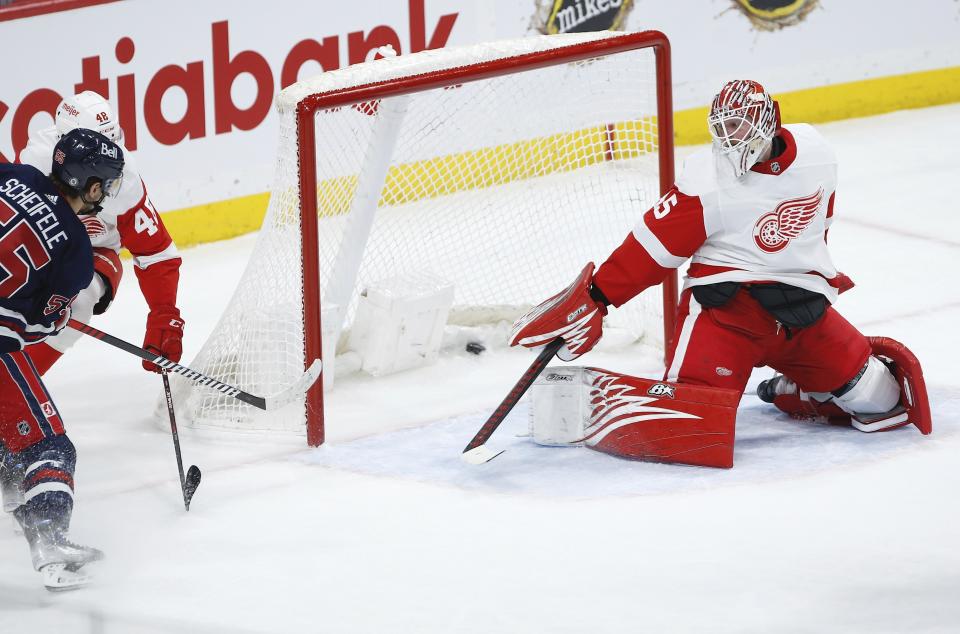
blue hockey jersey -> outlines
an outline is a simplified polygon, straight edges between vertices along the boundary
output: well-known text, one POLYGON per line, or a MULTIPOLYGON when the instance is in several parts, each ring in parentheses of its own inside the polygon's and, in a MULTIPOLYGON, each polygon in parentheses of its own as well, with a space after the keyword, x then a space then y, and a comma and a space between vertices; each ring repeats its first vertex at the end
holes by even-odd
POLYGON ((47 176, 32 166, 0 163, 0 353, 16 351, 56 333, 58 324, 66 314, 65 310, 80 291, 90 284, 94 272, 92 248, 83 224, 47 176))

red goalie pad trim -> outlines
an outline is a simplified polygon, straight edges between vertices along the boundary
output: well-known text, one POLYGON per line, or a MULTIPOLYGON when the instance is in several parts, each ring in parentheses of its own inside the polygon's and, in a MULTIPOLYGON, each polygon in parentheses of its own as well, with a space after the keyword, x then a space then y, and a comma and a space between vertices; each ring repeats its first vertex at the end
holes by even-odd
POLYGON ((777 395, 772 403, 779 409, 795 419, 805 421, 819 418, 823 418, 830 424, 839 426, 850 425, 850 415, 831 401, 819 403, 810 399, 809 395, 795 392, 777 395))
POLYGON ((736 412, 741 393, 736 390, 670 383, 625 375, 589 367, 591 378, 591 412, 583 441, 588 448, 618 456, 638 460, 726 468, 733 467, 736 412))
POLYGON ((901 391, 900 404, 906 408, 909 422, 913 423, 924 435, 932 433, 932 421, 924 378, 919 360, 906 346, 889 337, 867 337, 874 356, 883 357, 893 362, 892 370, 900 386, 901 391))

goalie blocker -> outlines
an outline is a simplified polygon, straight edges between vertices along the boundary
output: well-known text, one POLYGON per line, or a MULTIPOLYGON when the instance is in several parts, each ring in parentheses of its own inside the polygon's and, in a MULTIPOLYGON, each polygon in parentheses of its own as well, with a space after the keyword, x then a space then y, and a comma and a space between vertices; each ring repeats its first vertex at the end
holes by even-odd
POLYGON ((726 468, 733 467, 736 413, 741 394, 736 390, 670 383, 635 377, 590 367, 552 367, 546 369, 533 385, 531 390, 530 433, 537 444, 560 446, 580 445, 616 456, 638 460, 726 468))

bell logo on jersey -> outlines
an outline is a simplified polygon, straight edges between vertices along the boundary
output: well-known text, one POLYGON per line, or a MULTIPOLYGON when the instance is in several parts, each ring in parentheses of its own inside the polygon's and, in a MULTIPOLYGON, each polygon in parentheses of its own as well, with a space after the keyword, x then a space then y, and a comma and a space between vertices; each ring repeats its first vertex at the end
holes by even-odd
POLYGON ((50 401, 45 402, 41 403, 41 410, 45 417, 49 419, 57 414, 55 409, 50 401))
POLYGON ((761 250, 767 253, 775 253, 784 249, 791 239, 799 237, 812 222, 820 207, 823 197, 823 190, 819 188, 815 194, 799 198, 786 200, 778 205, 775 211, 764 215, 757 221, 753 232, 755 243, 761 250))

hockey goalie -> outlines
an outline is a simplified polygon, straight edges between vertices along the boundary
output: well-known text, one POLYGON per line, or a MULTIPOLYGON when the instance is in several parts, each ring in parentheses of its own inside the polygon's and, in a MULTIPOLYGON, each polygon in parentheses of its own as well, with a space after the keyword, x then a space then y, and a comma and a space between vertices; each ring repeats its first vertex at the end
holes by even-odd
POLYGON ((827 233, 833 218, 838 165, 833 151, 812 125, 781 125, 778 105, 757 81, 728 81, 714 98, 707 118, 713 146, 689 156, 675 185, 641 219, 619 247, 596 269, 590 262, 568 288, 533 309, 515 324, 510 344, 536 348, 561 336, 560 360, 571 361, 590 350, 601 336, 602 320, 610 305, 619 307, 690 258, 663 380, 654 381, 594 368, 570 368, 541 378, 567 387, 545 391, 547 403, 534 401, 534 439, 546 444, 578 443, 620 457, 718 467, 733 466, 736 409, 754 367, 769 366, 778 373, 758 387, 758 397, 795 417, 824 417, 868 433, 914 424, 924 434, 930 434, 932 425, 920 363, 905 346, 889 338, 864 336, 832 307, 839 295, 853 284, 833 266, 827 246, 827 233))

